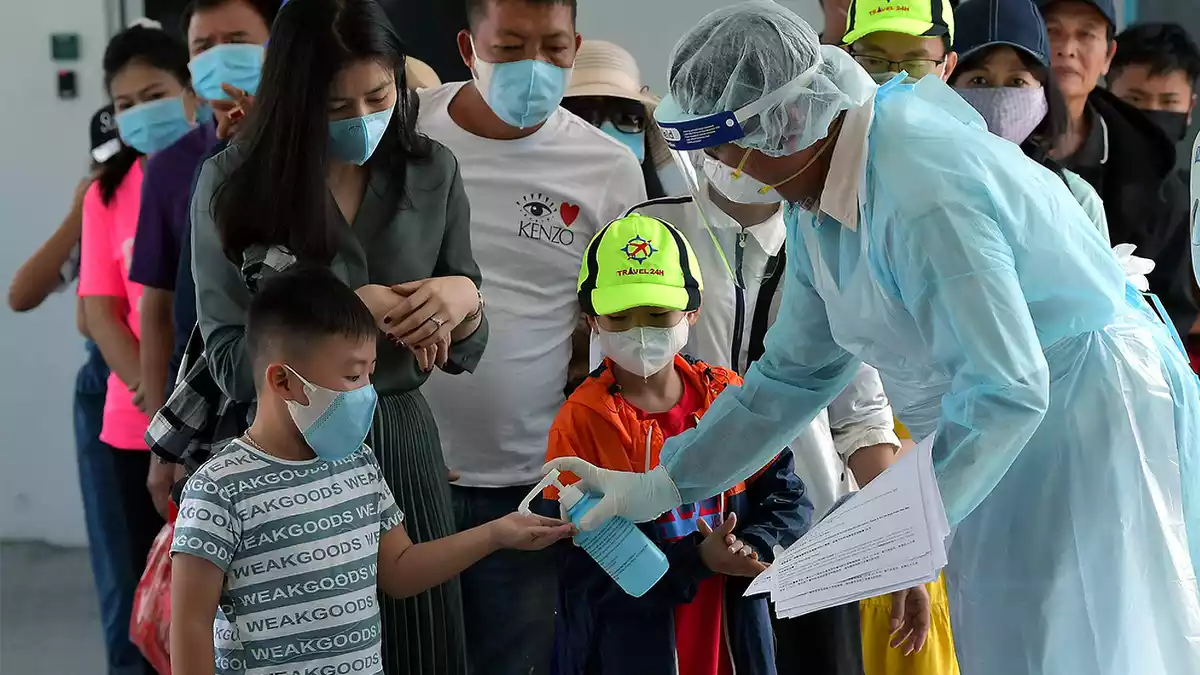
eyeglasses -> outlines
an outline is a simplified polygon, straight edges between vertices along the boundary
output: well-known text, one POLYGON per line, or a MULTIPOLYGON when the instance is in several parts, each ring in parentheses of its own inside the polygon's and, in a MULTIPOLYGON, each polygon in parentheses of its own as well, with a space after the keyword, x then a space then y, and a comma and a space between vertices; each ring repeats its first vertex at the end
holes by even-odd
POLYGON ((852 54, 853 58, 870 74, 881 74, 891 72, 899 72, 903 71, 914 77, 920 77, 931 73, 944 63, 944 59, 939 60, 929 59, 908 59, 900 61, 892 61, 884 58, 866 55, 852 54))
POLYGON ((635 101, 606 97, 572 97, 564 100, 562 106, 596 127, 600 127, 606 122, 611 122, 618 131, 632 134, 641 133, 646 130, 648 121, 645 106, 635 101))

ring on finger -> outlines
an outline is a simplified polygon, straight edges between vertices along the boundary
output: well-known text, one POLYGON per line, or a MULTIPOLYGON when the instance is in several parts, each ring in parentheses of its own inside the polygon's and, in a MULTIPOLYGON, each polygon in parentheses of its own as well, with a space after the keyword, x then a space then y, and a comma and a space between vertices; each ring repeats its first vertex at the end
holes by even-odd
POLYGON ((436 327, 440 330, 445 323, 445 320, 440 318, 435 315, 431 315, 428 320, 429 321, 434 323, 436 327))

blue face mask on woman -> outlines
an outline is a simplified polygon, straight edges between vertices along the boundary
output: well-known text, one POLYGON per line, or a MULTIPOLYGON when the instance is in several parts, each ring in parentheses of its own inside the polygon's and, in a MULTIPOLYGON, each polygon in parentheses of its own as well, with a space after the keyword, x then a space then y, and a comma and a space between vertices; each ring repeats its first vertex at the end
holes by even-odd
POLYGON ((173 144, 192 128, 181 97, 174 97, 145 102, 116 114, 116 120, 120 136, 126 144, 143 154, 153 154, 173 144))
POLYGON ((472 41, 472 48, 475 53, 475 83, 481 95, 496 115, 508 125, 522 129, 533 127, 545 122, 561 103, 573 69, 559 67, 540 60, 529 60, 492 64, 480 58, 472 41))
POLYGON ((301 381, 308 401, 308 406, 292 399, 286 402, 290 415, 307 443, 319 458, 332 461, 344 458, 361 447, 371 427, 377 400, 377 392, 371 384, 349 391, 337 391, 314 385, 290 367, 284 366, 301 381))
POLYGON ((329 122, 330 155, 339 160, 361 166, 371 157, 386 132, 393 114, 393 107, 385 110, 363 116, 329 122))
POLYGON ((620 131, 610 120, 602 123, 599 129, 611 137, 621 142, 628 147, 634 154, 640 164, 644 161, 646 144, 645 139, 645 131, 633 133, 620 131))
POLYGON ((192 59, 189 65, 194 91, 202 98, 208 100, 220 100, 229 98, 222 89, 221 84, 228 84, 250 94, 255 94, 260 79, 264 50, 263 45, 249 44, 220 44, 209 49, 192 59))

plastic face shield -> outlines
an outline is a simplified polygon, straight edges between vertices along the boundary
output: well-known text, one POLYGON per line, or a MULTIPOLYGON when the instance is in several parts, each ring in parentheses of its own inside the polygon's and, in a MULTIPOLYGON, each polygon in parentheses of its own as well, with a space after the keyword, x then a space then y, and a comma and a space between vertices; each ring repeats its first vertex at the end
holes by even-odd
MULTIPOLYGON (((708 195, 709 178, 707 172, 732 171, 737 177, 739 166, 726 168, 711 153, 713 149, 726 144, 734 144, 744 148, 740 142, 759 128, 759 116, 784 103, 799 90, 808 86, 822 64, 818 62, 785 85, 741 109, 730 112, 725 111, 704 115, 694 115, 682 110, 672 95, 665 97, 655 112, 655 118, 682 178, 693 198, 703 224, 713 240, 731 278, 736 278, 712 230, 713 219, 704 212, 715 207, 708 195)), ((744 161, 745 150, 739 153, 739 159, 744 161)))

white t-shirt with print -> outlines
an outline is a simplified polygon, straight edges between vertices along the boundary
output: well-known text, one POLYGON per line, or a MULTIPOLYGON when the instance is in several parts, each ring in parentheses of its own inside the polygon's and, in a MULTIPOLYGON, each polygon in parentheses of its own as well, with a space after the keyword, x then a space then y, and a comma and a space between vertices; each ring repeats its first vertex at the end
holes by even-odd
POLYGON ((457 157, 472 215, 472 250, 482 273, 490 333, 484 356, 473 374, 451 375, 437 373, 421 388, 435 413, 447 466, 461 474, 460 486, 501 487, 532 484, 540 479, 549 428, 562 403, 571 351, 571 337, 579 318, 576 288, 582 255, 595 232, 646 197, 642 170, 628 148, 560 107, 538 131, 523 139, 501 141, 482 138, 463 130, 448 114, 448 105, 465 83, 453 83, 420 91, 419 131, 449 147, 457 157))

